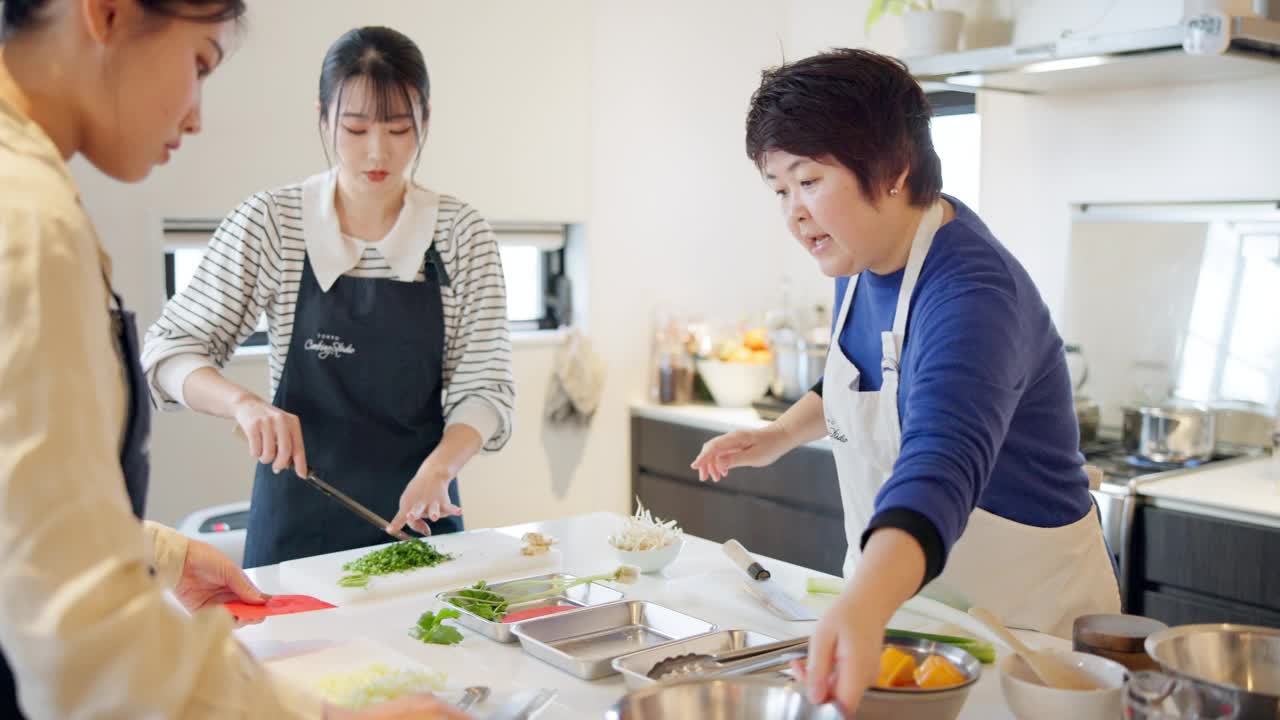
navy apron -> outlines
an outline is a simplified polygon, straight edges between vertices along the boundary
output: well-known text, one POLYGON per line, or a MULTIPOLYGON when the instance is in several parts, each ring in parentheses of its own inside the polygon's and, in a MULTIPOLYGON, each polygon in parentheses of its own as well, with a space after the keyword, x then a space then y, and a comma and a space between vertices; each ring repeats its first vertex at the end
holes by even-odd
MULTIPOLYGON (((151 409, 149 392, 139 360, 140 355, 135 314, 125 309, 121 297, 111 290, 117 308, 111 311, 112 327, 127 377, 129 396, 128 418, 120 453, 120 463, 124 475, 126 489, 134 515, 140 520, 143 516, 149 479, 149 461, 148 448, 151 418, 151 409)), ((0 652, 0 718, 24 718, 18 706, 15 682, 4 656, 0 652)))
MULTIPOLYGON (((442 406, 444 323, 441 289, 450 283, 434 244, 425 255, 425 282, 339 276, 327 293, 320 288, 307 255, 298 294, 290 345, 272 404, 299 417, 309 466, 320 477, 389 521, 397 514, 401 493, 443 436, 445 424, 442 406)), ((259 463, 255 472, 243 564, 248 568, 309 556, 391 542, 391 537, 298 478, 291 469, 275 475, 270 465, 259 463)), ((434 535, 463 530, 461 517, 449 515, 429 524, 434 535)), ((452 504, 460 504, 455 478, 447 490, 452 504)))

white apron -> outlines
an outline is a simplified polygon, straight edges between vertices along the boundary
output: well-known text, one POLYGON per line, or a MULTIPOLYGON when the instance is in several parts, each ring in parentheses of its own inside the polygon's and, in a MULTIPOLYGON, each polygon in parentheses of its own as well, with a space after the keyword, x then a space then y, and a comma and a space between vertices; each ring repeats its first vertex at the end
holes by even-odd
MULTIPOLYGON (((1089 613, 1116 613, 1121 609, 1118 588, 1095 508, 1073 524, 1055 528, 1027 526, 975 507, 962 535, 952 548, 943 573, 920 592, 957 607, 983 606, 1009 625, 1070 638, 1073 619, 1089 613)), ((855 275, 847 288, 832 338, 823 381, 824 411, 837 468, 849 547, 843 570, 846 578, 851 578, 860 554, 860 538, 875 511, 874 498, 891 473, 900 452, 901 434, 898 412, 899 363, 912 294, 944 211, 941 200, 926 211, 916 232, 902 280, 892 331, 882 333, 882 386, 879 392, 859 392, 859 370, 846 358, 838 342, 847 317, 858 279, 855 275)))

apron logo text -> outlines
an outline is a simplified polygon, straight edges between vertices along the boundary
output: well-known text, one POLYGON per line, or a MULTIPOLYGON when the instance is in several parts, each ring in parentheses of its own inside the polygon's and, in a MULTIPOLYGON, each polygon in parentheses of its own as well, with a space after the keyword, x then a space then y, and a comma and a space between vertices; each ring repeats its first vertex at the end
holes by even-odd
POLYGON ((353 345, 342 343, 340 336, 318 333, 315 338, 305 340, 304 350, 316 352, 319 359, 323 360, 332 357, 338 357, 355 354, 356 350, 353 345))
POLYGON ((829 437, 834 440, 843 443, 847 443, 848 439, 840 430, 838 426, 828 417, 826 421, 829 437))

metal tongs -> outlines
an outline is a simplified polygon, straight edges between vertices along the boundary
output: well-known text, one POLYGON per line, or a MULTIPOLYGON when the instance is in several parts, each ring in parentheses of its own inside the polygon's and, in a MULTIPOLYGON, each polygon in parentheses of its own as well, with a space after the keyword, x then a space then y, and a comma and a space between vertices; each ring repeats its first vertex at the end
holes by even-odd
POLYGON ((656 663, 646 676, 655 680, 666 680, 693 676, 714 677, 751 674, 785 664, 793 659, 807 656, 809 637, 805 636, 732 651, 709 654, 688 653, 667 658, 656 663))

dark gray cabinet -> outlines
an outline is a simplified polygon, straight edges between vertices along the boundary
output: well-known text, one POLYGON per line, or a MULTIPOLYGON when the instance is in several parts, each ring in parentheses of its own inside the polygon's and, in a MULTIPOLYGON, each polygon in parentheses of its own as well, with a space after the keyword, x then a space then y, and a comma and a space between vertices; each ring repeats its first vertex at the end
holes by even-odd
POLYGON ((1138 508, 1134 530, 1134 574, 1138 582, 1131 611, 1156 618, 1171 625, 1183 624, 1228 622, 1280 627, 1280 530, 1262 526, 1146 505, 1138 508))
POLYGON ((767 468, 737 468, 721 483, 699 482, 696 471, 688 467, 704 443, 719 433, 687 425, 633 416, 631 449, 633 494, 658 517, 676 519, 688 533, 719 542, 735 537, 751 551, 839 576, 846 549, 842 509, 833 458, 828 450, 800 447, 767 468))

